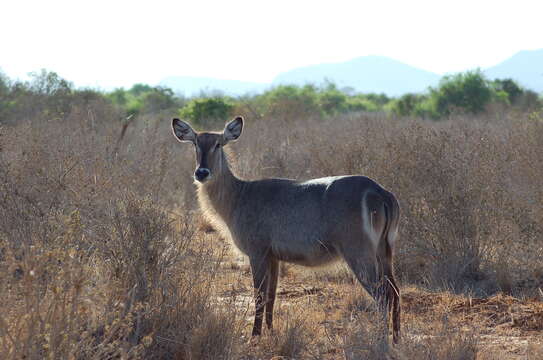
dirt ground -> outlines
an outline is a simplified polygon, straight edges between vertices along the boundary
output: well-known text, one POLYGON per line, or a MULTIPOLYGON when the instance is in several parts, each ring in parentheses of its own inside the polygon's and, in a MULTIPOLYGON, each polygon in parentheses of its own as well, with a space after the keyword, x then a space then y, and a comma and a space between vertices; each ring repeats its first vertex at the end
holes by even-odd
MULTIPOLYGON (((444 292, 432 292, 411 286, 402 286, 402 337, 412 340, 437 336, 446 327, 448 331, 469 333, 476 339, 479 359, 543 359, 543 294, 540 298, 521 299, 499 293, 487 298, 478 298, 444 292)), ((281 268, 275 311, 275 326, 282 326, 293 319, 304 326, 314 339, 311 344, 310 358, 345 359, 343 341, 348 335, 349 330, 347 325, 357 311, 365 311, 372 300, 340 265, 334 268, 314 271, 288 265, 281 268)), ((223 301, 232 301, 235 297, 235 303, 245 311, 245 334, 249 334, 253 319, 252 287, 250 269, 245 258, 234 251, 229 251, 232 257, 225 265, 224 275, 218 282, 220 297, 223 301)))

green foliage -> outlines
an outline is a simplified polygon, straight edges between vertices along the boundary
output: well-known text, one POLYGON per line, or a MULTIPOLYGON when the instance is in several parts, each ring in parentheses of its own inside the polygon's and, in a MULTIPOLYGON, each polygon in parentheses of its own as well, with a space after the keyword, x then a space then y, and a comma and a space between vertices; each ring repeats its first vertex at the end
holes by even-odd
POLYGON ((523 95, 524 91, 513 79, 508 78, 506 79, 497 79, 492 82, 492 86, 496 92, 500 96, 497 96, 501 99, 507 99, 508 104, 515 104, 519 98, 519 97, 523 95))
POLYGON ((176 100, 173 91, 169 88, 157 87, 143 94, 143 103, 146 111, 151 112, 156 112, 164 110, 173 108, 176 104, 176 100))
POLYGON ((354 112, 367 111, 372 112, 382 110, 383 107, 372 99, 371 94, 357 94, 359 95, 354 95, 350 97, 347 101, 347 108, 349 112, 354 112))
POLYGON ((477 114, 483 112, 490 102, 502 104, 506 106, 515 105, 526 109, 535 108, 541 104, 531 95, 511 79, 497 79, 493 81, 488 81, 480 71, 476 70, 444 77, 437 88, 429 88, 429 94, 407 94, 391 102, 390 110, 395 114, 402 116, 413 116, 436 119, 444 118, 456 112, 477 114))
POLYGON ((317 94, 317 102, 318 106, 323 113, 327 115, 334 115, 338 113, 343 113, 348 110, 347 95, 341 91, 337 89, 336 85, 332 83, 328 83, 325 89, 317 94))
POLYGON ((140 113, 143 108, 143 104, 141 100, 141 99, 134 97, 130 97, 126 104, 124 108, 125 109, 126 115, 130 116, 131 115, 136 115, 140 113))
POLYGON ((241 112, 248 108, 250 115, 262 117, 277 117, 289 120, 295 120, 302 117, 328 117, 343 113, 366 111, 383 111, 385 106, 391 101, 385 94, 357 94, 349 88, 339 90, 335 84, 328 82, 322 86, 306 85, 302 87, 291 85, 280 85, 254 97, 240 99, 241 103, 239 107, 241 112))
POLYGON ((30 83, 30 89, 36 93, 49 96, 62 95, 66 95, 72 92, 73 85, 67 81, 61 78, 58 74, 54 72, 50 72, 44 69, 37 73, 29 73, 32 79, 30 83))
POLYGON ((505 104, 515 106, 515 107, 531 111, 541 109, 543 106, 543 99, 534 91, 525 89, 519 85, 512 79, 495 79, 491 84, 495 92, 496 100, 505 104))
POLYGON ((492 93, 492 97, 495 102, 507 105, 511 105, 511 104, 508 93, 506 91, 500 90, 494 90, 492 93))
POLYGON ((123 88, 119 88, 114 90, 105 96, 109 99, 115 104, 120 106, 124 106, 127 104, 128 100, 128 93, 123 88))
POLYGON ((55 118, 67 116, 70 111, 74 93, 73 85, 54 72, 50 72, 43 69, 39 72, 29 74, 31 79, 27 82, 14 81, 14 82, 4 81, 4 88, 0 93, 1 98, 0 102, 7 104, 3 111, 5 118, 25 118, 31 115, 42 115, 51 118, 55 118))
POLYGON ((439 113, 437 109, 437 98, 429 96, 421 97, 421 101, 415 106, 414 116, 427 119, 439 119, 444 117, 444 115, 439 113))
POLYGON ((223 121, 229 118, 234 107, 234 106, 227 98, 214 97, 212 98, 200 98, 189 101, 179 112, 180 117, 191 121, 195 123, 200 123, 208 121, 223 121))
POLYGON ((9 90, 9 86, 10 82, 9 80, 1 70, 0 73, 0 96, 2 96, 6 94, 9 90))
POLYGON ((12 106, 11 102, 9 98, 10 88, 10 83, 8 78, 0 71, 0 124, 2 124, 3 120, 9 112, 8 108, 12 106))
POLYGON ((317 88, 312 85, 306 85, 302 87, 291 85, 280 85, 270 90, 259 96, 257 101, 262 105, 262 112, 264 116, 287 118, 306 116, 319 113, 317 94, 317 88))
POLYGON ((12 122, 38 114, 48 118, 68 117, 74 105, 81 106, 85 103, 101 101, 108 103, 109 111, 121 112, 126 116, 138 114, 148 115, 158 113, 171 114, 177 111, 184 118, 197 123, 209 121, 224 121, 235 113, 254 118, 277 118, 293 121, 302 118, 320 118, 333 117, 339 114, 359 112, 387 112, 395 115, 439 119, 447 117, 454 113, 479 113, 485 110, 490 103, 496 103, 506 107, 511 106, 530 111, 542 109, 543 101, 535 92, 524 89, 511 79, 487 80, 479 70, 445 76, 436 88, 429 88, 426 94, 406 94, 398 98, 390 98, 384 94, 358 94, 351 88, 338 88, 334 83, 326 82, 321 86, 311 85, 300 86, 290 85, 279 85, 260 94, 248 95, 240 97, 228 97, 218 91, 206 92, 190 99, 175 95, 172 89, 138 83, 129 89, 119 88, 106 93, 90 90, 75 89, 72 84, 53 72, 42 70, 31 74, 30 82, 12 81, 0 72, 0 123, 12 122))
POLYGON ((389 103, 391 100, 386 94, 380 94, 370 93, 368 94, 364 94, 363 96, 370 102, 375 104, 380 108, 385 105, 389 103))
POLYGON ((154 90, 154 88, 146 84, 137 83, 139 84, 134 84, 130 90, 129 89, 130 93, 137 97, 146 93, 150 92, 154 90))
POLYGON ((370 101, 363 95, 354 95, 347 98, 346 105, 349 112, 372 111, 376 111, 377 109, 375 104, 370 101))
POLYGON ((536 110, 534 111, 539 111, 543 110, 543 93, 542 96, 531 90, 525 90, 523 94, 516 100, 516 106, 522 109, 531 111, 536 110))
POLYGON ((436 98, 423 94, 414 94, 410 93, 404 95, 401 97, 390 102, 389 110, 393 113, 400 116, 410 116, 435 119, 441 117, 437 111, 436 98))
POLYGON ((430 89, 430 97, 434 99, 436 108, 435 111, 439 116, 447 116, 455 111, 466 112, 474 114, 482 112, 490 101, 492 97, 492 92, 488 82, 480 70, 476 70, 445 77, 441 80, 438 89, 430 89))
POLYGON ((73 85, 69 82, 61 77, 56 73, 43 69, 39 72, 30 74, 31 80, 28 86, 29 90, 33 92, 37 97, 38 103, 41 103, 43 107, 43 113, 52 117, 61 117, 67 114, 70 110, 70 105, 73 93, 73 85))
POLYGON ((391 108, 392 112, 401 116, 414 116, 437 119, 448 116, 454 112, 459 112, 478 113, 484 111, 485 107, 491 100, 495 94, 489 84, 480 71, 473 71, 444 77, 437 88, 430 88, 429 95, 419 94, 406 94, 392 102, 391 108))
POLYGON ((393 101, 392 110, 396 115, 403 116, 409 116, 415 113, 415 109, 419 104, 423 96, 417 94, 409 93, 402 96, 398 99, 393 101))
POLYGON ((133 115, 143 113, 151 113, 158 112, 175 108, 183 102, 181 98, 177 98, 171 89, 162 87, 154 87, 144 84, 135 84, 128 90, 121 88, 116 89, 106 95, 107 98, 114 104, 122 108, 126 115, 133 115))

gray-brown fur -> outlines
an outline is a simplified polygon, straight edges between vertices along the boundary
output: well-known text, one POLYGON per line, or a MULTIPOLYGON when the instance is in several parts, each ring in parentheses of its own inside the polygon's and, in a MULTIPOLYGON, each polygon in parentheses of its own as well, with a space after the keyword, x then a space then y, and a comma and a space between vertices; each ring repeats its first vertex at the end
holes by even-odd
POLYGON ((340 258, 344 259, 362 285, 376 300, 386 314, 392 312, 394 342, 398 340, 400 329, 400 296, 393 272, 393 251, 398 229, 399 215, 399 205, 393 194, 387 191, 374 181, 364 176, 344 176, 316 179, 303 182, 284 179, 270 179, 247 181, 237 178, 230 168, 223 146, 240 137, 244 119, 238 117, 227 124, 223 132, 207 133, 197 133, 186 123, 174 118, 172 125, 175 136, 181 141, 192 141, 196 146, 197 168, 195 174, 200 205, 203 211, 234 243, 249 258, 254 280, 256 310, 253 335, 260 335, 265 307, 267 327, 271 328, 278 273, 278 263, 283 261, 309 266, 319 266, 340 258))

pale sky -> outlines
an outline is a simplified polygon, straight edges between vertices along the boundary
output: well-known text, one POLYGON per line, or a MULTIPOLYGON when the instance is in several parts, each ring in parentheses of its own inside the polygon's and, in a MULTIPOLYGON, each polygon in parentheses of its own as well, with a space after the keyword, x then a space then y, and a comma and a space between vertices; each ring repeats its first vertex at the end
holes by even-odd
POLYGON ((167 1, 73 0, 69 1, 51 0, 46 1, 0 0, 0 70, 12 78, 24 78, 27 73, 44 68, 54 71, 77 85, 101 87, 128 86, 138 82, 153 84, 168 76, 199 76, 269 83, 278 73, 298 67, 321 63, 346 61, 359 56, 376 55, 388 56, 413 66, 438 73, 453 72, 495 65, 519 51, 543 48, 543 0, 481 1, 476 0, 438 1, 407 0, 403 1, 347 1, 339 0, 317 1, 167 1))

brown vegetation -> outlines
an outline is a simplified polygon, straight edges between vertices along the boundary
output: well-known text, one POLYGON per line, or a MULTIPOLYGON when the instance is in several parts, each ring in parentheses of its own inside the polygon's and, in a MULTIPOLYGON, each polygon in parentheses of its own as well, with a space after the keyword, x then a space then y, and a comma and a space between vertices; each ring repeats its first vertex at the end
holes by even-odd
POLYGON ((338 174, 363 174, 375 179, 396 194, 403 210, 397 256, 397 274, 404 288, 405 330, 401 345, 393 348, 383 336, 377 314, 349 273, 342 268, 309 273, 292 266, 281 269, 276 330, 251 343, 248 338, 252 307, 250 274, 227 243, 201 221, 195 207, 192 152, 180 150, 169 129, 170 119, 146 115, 132 121, 125 131, 117 113, 105 103, 74 105, 62 119, 48 119, 46 115, 4 126, 0 131, 0 352, 5 359, 77 358, 190 359, 316 358, 335 359, 461 359, 536 358, 542 354, 543 297, 543 118, 536 114, 512 113, 490 114, 476 118, 460 117, 437 123, 372 114, 347 115, 327 120, 297 119, 263 119, 247 124, 245 136, 235 145, 238 175, 249 178, 276 176, 304 179, 338 174))

